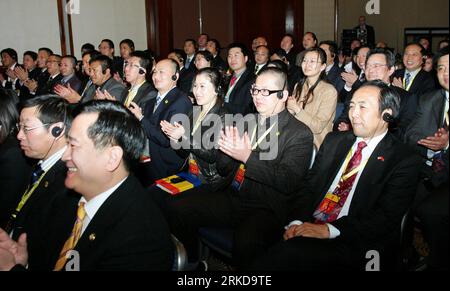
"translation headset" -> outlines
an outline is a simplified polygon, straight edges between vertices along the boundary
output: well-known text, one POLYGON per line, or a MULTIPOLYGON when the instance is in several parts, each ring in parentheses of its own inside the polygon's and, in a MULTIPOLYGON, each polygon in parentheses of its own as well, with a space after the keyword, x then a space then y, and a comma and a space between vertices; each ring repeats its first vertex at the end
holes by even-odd
POLYGON ((278 99, 281 99, 279 100, 283 99, 284 93, 285 88, 286 90, 287 82, 287 78, 286 80, 283 87, 282 91, 277 92, 277 95, 276 95, 278 99))
POLYGON ((67 110, 65 110, 64 116, 63 127, 57 126, 56 125, 53 129, 52 127, 51 133, 52 135, 55 139, 59 137, 64 130, 66 126, 67 118, 67 110))
POLYGON ((386 112, 386 113, 383 114, 382 118, 385 122, 389 123, 393 123, 395 120, 395 119, 391 114, 386 112))

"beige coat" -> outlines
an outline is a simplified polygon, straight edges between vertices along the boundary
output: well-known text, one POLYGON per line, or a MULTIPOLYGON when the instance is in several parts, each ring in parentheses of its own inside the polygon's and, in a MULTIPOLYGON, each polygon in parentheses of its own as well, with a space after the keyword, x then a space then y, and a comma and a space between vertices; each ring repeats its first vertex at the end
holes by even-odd
MULTIPOLYGON (((306 124, 310 128, 314 135, 314 143, 318 150, 319 149, 326 135, 332 131, 336 110, 337 100, 337 92, 334 86, 324 81, 321 81, 314 90, 314 96, 310 97, 310 99, 304 110, 302 109, 299 113, 294 115, 299 120, 306 124)), ((297 105, 303 108, 303 101, 306 94, 307 90, 303 90, 302 94, 299 99, 297 105)))

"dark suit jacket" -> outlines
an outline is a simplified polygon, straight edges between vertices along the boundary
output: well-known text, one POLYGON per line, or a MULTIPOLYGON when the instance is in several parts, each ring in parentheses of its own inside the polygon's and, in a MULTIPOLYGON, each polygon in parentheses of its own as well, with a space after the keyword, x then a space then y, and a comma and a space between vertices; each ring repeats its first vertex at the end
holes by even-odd
MULTIPOLYGON (((273 159, 262 160, 260 154, 269 152, 269 150, 261 150, 258 148, 252 152, 246 164, 245 178, 238 195, 243 205, 259 208, 268 209, 273 211, 281 223, 285 220, 288 213, 288 206, 295 194, 300 188, 303 178, 306 174, 309 167, 313 148, 313 135, 310 129, 306 125, 295 118, 286 110, 278 114, 278 133, 277 138, 270 140, 268 149, 275 150, 275 155, 273 159)), ((254 129, 249 129, 250 136, 254 129)))
POLYGON ((31 258, 30 262, 32 262, 32 257, 35 253, 39 253, 48 241, 41 236, 41 232, 47 228, 46 221, 50 215, 50 211, 54 204, 59 198, 59 196, 66 195, 67 193, 64 183, 67 171, 65 164, 62 160, 60 160, 50 169, 49 169, 42 180, 20 212, 13 226, 14 234, 14 238, 18 238, 21 233, 27 233, 28 241, 28 250, 31 258))
POLYGON ((149 141, 149 151, 151 160, 150 167, 151 167, 148 180, 155 180, 175 174, 181 170, 184 161, 171 147, 169 138, 162 132, 160 124, 162 120, 173 122, 172 117, 177 114, 184 114, 187 116, 192 110, 192 104, 190 100, 184 92, 177 88, 173 88, 161 102, 155 112, 153 112, 156 104, 156 98, 150 100, 147 104, 144 110, 144 117, 141 122, 145 132, 149 141))
MULTIPOLYGON (((104 203, 99 209, 80 238, 75 248, 80 254, 80 271, 94 271, 134 270, 138 271, 149 270, 170 270, 173 260, 173 247, 168 226, 162 215, 135 177, 129 176, 124 182, 104 203), (95 234, 95 239, 92 239, 92 234, 95 234)), ((52 217, 48 222, 49 227, 46 234, 47 244, 44 250, 46 255, 39 257, 41 262, 31 265, 29 269, 48 270, 53 269, 65 242, 71 234, 74 224, 80 196, 78 196, 77 202, 70 204, 66 203, 64 207, 56 207, 52 209, 52 217)))
POLYGON ((211 65, 212 67, 216 68, 223 73, 227 71, 228 66, 226 62, 222 59, 220 55, 218 55, 212 60, 211 65))
POLYGON ((36 91, 35 97, 36 96, 44 95, 47 94, 55 94, 54 89, 54 87, 58 84, 60 84, 63 77, 61 74, 59 74, 51 80, 50 79, 50 75, 47 79, 42 85, 42 86, 39 85, 36 91))
POLYGON ((336 89, 339 95, 343 89, 345 85, 345 83, 341 76, 342 70, 338 65, 336 62, 328 73, 326 78, 336 89))
POLYGON ((185 69, 184 66, 180 72, 180 75, 177 83, 177 87, 182 91, 187 94, 189 94, 192 90, 192 86, 193 80, 195 76, 195 66, 192 62, 191 65, 189 69, 185 69))
POLYGON ((111 95, 115 97, 118 102, 122 103, 126 100, 122 100, 123 92, 126 91, 126 87, 124 85, 117 81, 112 77, 99 87, 102 92, 105 90, 108 91, 111 95))
POLYGON ((0 228, 4 228, 12 212, 17 205, 28 184, 31 173, 31 169, 26 160, 19 146, 19 142, 14 135, 10 135, 0 146, 0 183, 1 187, 0 196, 0 228))
MULTIPOLYGON (((19 96, 20 98, 21 103, 22 102, 33 97, 30 93, 29 89, 25 85, 21 85, 19 90, 20 90, 19 96)), ((39 82, 40 76, 42 73, 41 69, 40 69, 36 67, 36 68, 29 72, 28 77, 30 80, 34 80, 38 82, 39 82)))
POLYGON ((81 94, 82 87, 82 83, 76 75, 75 73, 68 81, 64 82, 61 79, 61 84, 65 86, 71 85, 69 86, 77 92, 77 93, 81 94))
MULTIPOLYGON (((148 82, 145 82, 139 89, 136 95, 133 100, 139 107, 144 108, 146 103, 150 100, 156 98, 157 94, 157 92, 153 85, 148 82)), ((125 102, 129 93, 129 91, 128 90, 124 90, 120 99, 124 102, 125 102)))
MULTIPOLYGON (((422 157, 424 161, 427 160, 427 155, 428 149, 417 144, 418 141, 427 137, 432 136, 444 125, 444 112, 446 99, 445 94, 445 90, 441 89, 421 96, 419 102, 418 109, 415 116, 407 130, 405 136, 405 142, 414 148, 422 157)), ((448 180, 448 171, 442 171, 445 176, 433 176, 433 184, 439 184, 446 179, 448 180)), ((444 152, 444 160, 448 161, 448 150, 444 152)))
MULTIPOLYGON (((367 43, 368 45, 373 47, 375 44, 375 32, 373 27, 369 25, 366 24, 367 36, 367 43)), ((359 29, 360 27, 359 25, 354 28, 355 29, 359 29)))
MULTIPOLYGON (((224 106, 230 113, 235 114, 239 113, 244 114, 255 112, 254 108, 251 94, 250 89, 255 77, 251 67, 245 71, 237 82, 234 88, 229 97, 229 102, 224 104, 224 106)), ((227 83, 228 84, 225 95, 229 88, 230 79, 227 83)))
MULTIPOLYGON (((411 205, 415 194, 418 179, 420 159, 415 153, 392 135, 388 133, 375 149, 365 167, 356 187, 350 206, 349 215, 330 223, 339 230, 341 234, 337 239, 349 246, 356 255, 363 260, 368 250, 377 250, 381 252, 399 241, 400 224, 403 216, 411 205)), ((297 202, 288 220, 288 222, 299 219, 304 222, 314 221, 312 215, 326 194, 339 171, 356 138, 352 132, 344 133, 330 133, 324 141, 316 157, 314 165, 304 181, 302 190, 299 194, 297 202)))
MULTIPOLYGON (((414 94, 415 94, 420 97, 422 95, 429 92, 433 91, 437 89, 435 80, 431 74, 421 69, 414 79, 412 84, 408 92, 414 94)), ((405 69, 401 69, 403 70, 397 70, 394 74, 394 78, 401 78, 402 81, 404 78, 405 73, 405 69)))

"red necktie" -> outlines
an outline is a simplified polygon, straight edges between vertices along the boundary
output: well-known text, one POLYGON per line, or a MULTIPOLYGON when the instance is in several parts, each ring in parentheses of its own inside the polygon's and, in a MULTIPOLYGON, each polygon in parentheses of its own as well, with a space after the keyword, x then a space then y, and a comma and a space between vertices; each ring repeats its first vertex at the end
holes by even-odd
POLYGON ((363 141, 358 143, 358 147, 355 153, 352 157, 343 173, 339 182, 336 188, 332 193, 328 193, 322 201, 319 206, 316 210, 313 215, 316 219, 316 223, 326 223, 335 221, 339 215, 345 203, 348 196, 351 191, 355 180, 358 174, 358 170, 349 177, 345 177, 355 169, 361 164, 362 156, 362 150, 368 145, 363 141))
POLYGON ((230 81, 230 85, 229 88, 232 88, 235 83, 237 80, 237 76, 235 75, 233 75, 230 81))

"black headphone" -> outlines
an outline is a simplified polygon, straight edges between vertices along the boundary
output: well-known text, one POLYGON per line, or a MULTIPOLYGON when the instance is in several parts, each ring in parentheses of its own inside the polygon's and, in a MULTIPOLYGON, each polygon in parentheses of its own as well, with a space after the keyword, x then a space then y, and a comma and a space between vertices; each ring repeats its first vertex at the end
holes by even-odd
POLYGON ((178 78, 176 74, 175 74, 174 75, 173 74, 171 78, 173 81, 177 81, 178 78))
POLYGON ((64 112, 64 116, 63 127, 57 126, 56 125, 53 129, 52 127, 51 133, 52 135, 55 139, 59 137, 65 128, 66 127, 67 115, 67 108, 64 112))
POLYGON ((146 74, 146 70, 142 67, 139 67, 139 74, 143 75, 146 74))
POLYGON ((277 92, 277 98, 281 100, 283 98, 284 94, 284 90, 286 89, 287 83, 287 78, 283 87, 282 91, 277 92))
POLYGON ((383 114, 382 118, 385 122, 389 123, 393 123, 395 120, 395 119, 391 114, 386 112, 386 113, 383 114))

